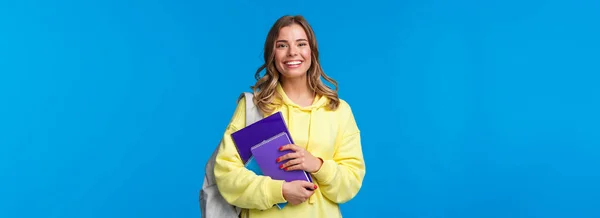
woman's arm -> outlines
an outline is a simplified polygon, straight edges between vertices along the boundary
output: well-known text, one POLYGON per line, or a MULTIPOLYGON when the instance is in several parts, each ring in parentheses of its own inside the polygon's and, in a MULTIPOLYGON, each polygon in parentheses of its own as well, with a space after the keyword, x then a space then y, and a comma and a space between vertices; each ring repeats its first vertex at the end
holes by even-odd
POLYGON ((231 204, 242 208, 263 210, 271 208, 274 204, 286 202, 283 196, 282 189, 284 181, 280 180, 273 180, 269 177, 257 175, 245 167, 239 155, 231 136, 232 133, 245 126, 245 100, 240 100, 233 117, 224 134, 220 144, 218 153, 216 157, 214 172, 217 186, 224 199, 231 204))
POLYGON ((336 140, 336 145, 335 152, 332 159, 323 159, 323 163, 320 169, 316 172, 312 174, 317 181, 324 196, 330 200, 337 203, 343 203, 349 201, 357 194, 361 187, 366 171, 361 144, 360 133, 349 105, 342 100, 340 106, 342 122, 341 123, 340 134, 336 140))

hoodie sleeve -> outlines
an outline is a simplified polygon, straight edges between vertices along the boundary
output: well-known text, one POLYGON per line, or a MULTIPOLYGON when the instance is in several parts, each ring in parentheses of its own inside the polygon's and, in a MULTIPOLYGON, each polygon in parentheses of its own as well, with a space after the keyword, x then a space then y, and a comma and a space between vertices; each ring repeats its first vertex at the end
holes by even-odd
POLYGON ((349 105, 342 101, 340 107, 341 111, 340 130, 335 145, 335 151, 332 159, 323 159, 323 164, 319 170, 311 175, 315 177, 324 196, 330 200, 337 203, 344 203, 352 199, 358 192, 361 187, 366 171, 361 144, 360 133, 349 105))
POLYGON ((245 168, 240 156, 231 137, 232 133, 245 126, 245 100, 240 100, 233 116, 222 138, 216 158, 214 171, 216 183, 221 194, 227 202, 240 208, 266 210, 276 204, 286 202, 282 193, 283 180, 273 180, 269 177, 256 175, 255 173, 245 168))

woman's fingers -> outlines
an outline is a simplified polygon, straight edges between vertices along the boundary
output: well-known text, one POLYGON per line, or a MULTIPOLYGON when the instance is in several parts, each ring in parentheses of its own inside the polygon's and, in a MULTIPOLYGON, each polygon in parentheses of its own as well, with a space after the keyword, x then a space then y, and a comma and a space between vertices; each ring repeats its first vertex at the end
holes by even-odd
POLYGON ((288 170, 292 170, 301 168, 301 167, 305 160, 303 157, 298 158, 292 159, 283 164, 280 165, 280 168, 283 169, 288 170))
POLYGON ((303 157, 303 154, 298 152, 292 152, 294 153, 289 153, 281 156, 277 158, 276 162, 280 162, 291 159, 295 159, 298 158, 303 157))
POLYGON ((292 152, 281 156, 276 159, 276 162, 281 162, 289 159, 300 158, 304 157, 304 152, 299 151, 297 152, 292 152))
POLYGON ((302 150, 302 148, 296 145, 292 144, 289 144, 287 145, 282 146, 278 149, 281 151, 290 150, 298 152, 298 151, 302 150))
POLYGON ((316 184, 307 182, 308 181, 302 181, 298 180, 296 181, 288 182, 284 182, 283 187, 283 195, 285 199, 293 205, 300 204, 308 199, 314 192, 316 188, 316 184))
POLYGON ((303 170, 318 169, 314 160, 315 159, 312 155, 302 148, 296 145, 292 144, 288 144, 280 147, 280 150, 287 150, 296 151, 281 156, 276 159, 277 163, 283 162, 287 160, 287 162, 280 164, 280 168, 287 171, 292 170, 303 170))
POLYGON ((302 164, 296 164, 288 167, 282 168, 286 171, 299 170, 304 170, 304 165, 302 164))

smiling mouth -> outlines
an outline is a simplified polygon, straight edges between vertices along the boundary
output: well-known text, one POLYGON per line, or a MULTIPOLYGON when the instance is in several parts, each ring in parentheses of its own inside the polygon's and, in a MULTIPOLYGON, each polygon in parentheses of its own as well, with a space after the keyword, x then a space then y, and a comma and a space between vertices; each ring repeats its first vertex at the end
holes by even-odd
POLYGON ((301 61, 295 60, 297 61, 290 61, 284 62, 285 65, 290 68, 295 68, 300 66, 303 62, 301 61))

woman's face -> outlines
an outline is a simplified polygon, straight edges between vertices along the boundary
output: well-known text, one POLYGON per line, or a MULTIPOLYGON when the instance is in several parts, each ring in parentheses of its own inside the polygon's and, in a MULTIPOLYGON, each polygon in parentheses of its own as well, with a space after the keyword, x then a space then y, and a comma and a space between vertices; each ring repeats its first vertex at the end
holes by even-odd
POLYGON ((275 62, 276 68, 281 75, 287 79, 301 77, 305 76, 311 65, 311 50, 307 36, 303 28, 297 24, 293 24, 282 28, 281 29, 275 43, 274 53, 275 55, 275 62))

